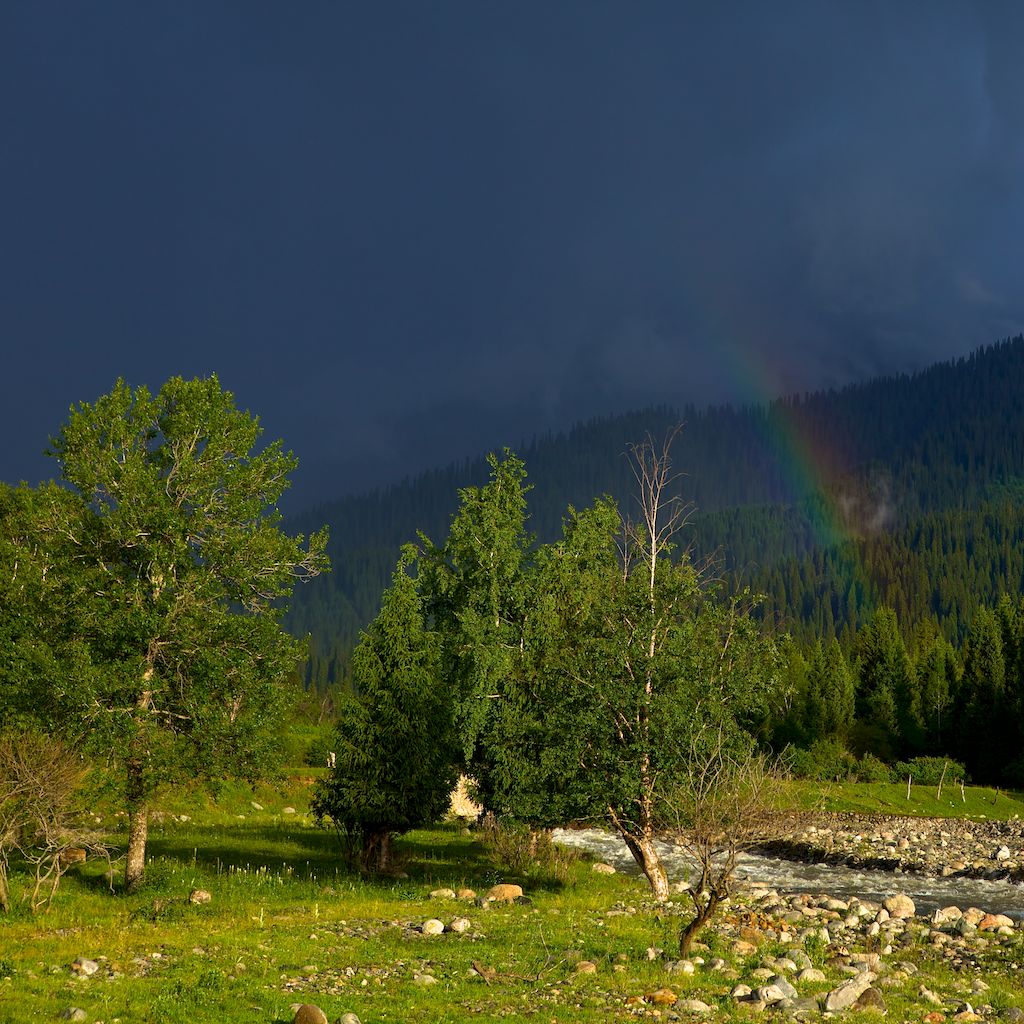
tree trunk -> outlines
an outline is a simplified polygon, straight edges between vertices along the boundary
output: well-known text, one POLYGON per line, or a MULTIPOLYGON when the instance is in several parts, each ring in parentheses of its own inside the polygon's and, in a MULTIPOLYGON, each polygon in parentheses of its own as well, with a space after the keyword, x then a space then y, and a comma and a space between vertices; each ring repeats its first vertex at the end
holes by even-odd
POLYGON ((0 911, 7 914, 10 910, 10 904, 6 867, 3 863, 0 863, 0 911))
POLYGON ((666 873, 655 848, 653 838, 649 836, 634 837, 620 827, 620 833, 625 843, 650 884, 655 899, 659 902, 667 902, 669 898, 669 886, 666 873))
POLYGON ((143 881, 145 866, 145 851, 148 832, 148 806, 144 800, 139 799, 131 803, 129 811, 129 832, 125 874, 125 887, 128 894, 137 891, 143 881))
POLYGON ((366 868, 384 875, 392 869, 391 831, 375 830, 366 833, 364 842, 363 859, 366 868))
POLYGON ((720 900, 715 894, 711 894, 704 905, 697 904, 697 914, 682 931, 680 935, 679 955, 681 959, 687 958, 692 944, 697 934, 712 916, 720 900))

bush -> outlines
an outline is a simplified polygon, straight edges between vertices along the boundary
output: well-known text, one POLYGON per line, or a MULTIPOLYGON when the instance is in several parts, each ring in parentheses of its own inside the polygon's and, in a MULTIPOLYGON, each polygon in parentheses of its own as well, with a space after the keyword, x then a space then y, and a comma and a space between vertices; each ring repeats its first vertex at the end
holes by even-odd
POLYGON ((968 781, 965 766, 961 763, 948 758, 938 757, 918 757, 907 761, 896 762, 891 771, 897 780, 906 779, 909 775, 915 784, 938 786, 940 779, 950 783, 968 781))
POLYGON ((865 753, 856 766, 856 780, 865 783, 891 783, 895 781, 895 777, 891 768, 878 758, 869 753, 865 753))
POLYGON ((790 749, 787 760, 794 777, 815 781, 846 781, 852 777, 857 765, 857 761, 838 740, 830 739, 816 740, 808 749, 790 749))
POLYGON ((9 912, 11 904, 8 880, 10 860, 16 855, 34 874, 32 891, 25 896, 33 911, 50 904, 67 864, 65 853, 74 848, 83 848, 104 854, 108 851, 93 829, 83 824, 82 787, 85 770, 80 758, 59 740, 36 731, 0 732, 0 911, 9 912))
POLYGON ((483 827, 484 840, 492 850, 496 860, 514 876, 525 877, 535 873, 563 884, 568 880, 573 865, 579 861, 581 854, 578 850, 559 846, 553 842, 550 830, 533 830, 520 823, 488 816, 483 827))

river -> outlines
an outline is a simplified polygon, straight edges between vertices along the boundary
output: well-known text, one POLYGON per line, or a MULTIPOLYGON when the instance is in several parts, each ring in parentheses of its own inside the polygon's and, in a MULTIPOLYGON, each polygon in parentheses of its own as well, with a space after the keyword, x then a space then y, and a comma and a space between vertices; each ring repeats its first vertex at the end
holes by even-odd
MULTIPOLYGON (((1024 920, 1024 887, 1004 881, 990 881, 962 878, 930 878, 925 876, 792 861, 757 853, 741 854, 736 876, 746 884, 765 886, 787 893, 828 894, 841 899, 851 897, 879 901, 898 892, 913 898, 918 915, 929 914, 940 907, 956 906, 963 910, 973 906, 992 913, 1002 913, 1019 920, 1024 920)), ((622 872, 639 875, 639 869, 619 836, 599 829, 568 830, 556 829, 553 839, 563 845, 583 849, 622 872)), ((658 850, 671 881, 685 881, 692 873, 691 862, 681 848, 669 842, 658 842, 658 850)))

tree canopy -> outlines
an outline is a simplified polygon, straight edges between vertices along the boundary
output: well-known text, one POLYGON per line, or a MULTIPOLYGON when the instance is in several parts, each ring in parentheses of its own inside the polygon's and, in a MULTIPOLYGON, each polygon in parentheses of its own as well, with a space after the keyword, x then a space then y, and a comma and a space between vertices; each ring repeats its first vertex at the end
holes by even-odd
POLYGON ((50 447, 60 465, 63 485, 18 498, 25 527, 13 540, 28 567, 54 583, 28 611, 47 631, 35 633, 35 647, 52 625, 54 641, 35 653, 23 629, 17 649, 40 664, 36 675, 69 731, 83 737, 121 766, 130 816, 127 885, 136 886, 143 876, 147 804, 158 783, 174 778, 257 772, 272 742, 282 699, 279 683, 300 661, 305 649, 281 628, 282 603, 296 584, 327 569, 325 532, 305 540, 282 533, 276 504, 297 461, 278 441, 259 449, 259 419, 239 409, 215 376, 204 380, 170 379, 157 394, 121 382, 94 403, 76 405, 50 447))

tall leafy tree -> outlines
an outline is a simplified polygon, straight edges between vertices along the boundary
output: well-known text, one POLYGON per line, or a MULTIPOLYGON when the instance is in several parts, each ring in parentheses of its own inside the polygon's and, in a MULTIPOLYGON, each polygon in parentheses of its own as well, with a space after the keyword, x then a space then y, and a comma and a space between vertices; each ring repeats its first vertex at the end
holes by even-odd
POLYGON ((445 674, 455 688, 455 715, 464 750, 464 764, 477 783, 485 805, 491 805, 493 759, 485 751, 486 740, 508 679, 520 670, 528 601, 529 551, 532 540, 527 531, 526 472, 523 462, 506 448, 503 457, 489 455, 490 478, 485 486, 460 489, 460 508, 451 523, 447 541, 441 547, 422 537, 425 548, 421 569, 428 614, 444 637, 445 674))
POLYGON ((405 547, 378 615, 365 632, 353 655, 353 682, 356 692, 342 696, 338 710, 334 766, 315 794, 312 810, 321 818, 330 818, 348 840, 359 844, 363 864, 380 872, 391 869, 391 837, 437 819, 446 808, 454 782, 458 753, 454 727, 452 695, 441 680, 441 650, 438 634, 426 628, 418 586, 407 572, 415 557, 415 548, 405 547))
POLYGON ((605 500, 578 514, 570 510, 562 542, 539 552, 532 574, 531 613, 527 616, 518 673, 511 673, 497 698, 499 728, 484 749, 493 761, 538 766, 523 776, 527 782, 515 795, 518 808, 552 799, 549 813, 599 816, 617 829, 660 901, 668 897, 668 881, 656 851, 655 836, 671 815, 668 803, 684 774, 694 731, 710 722, 728 733, 758 725, 767 693, 775 687, 775 649, 760 633, 738 600, 721 605, 709 599, 690 560, 674 550, 673 539, 687 511, 674 495, 669 449, 672 434, 660 450, 649 440, 633 449, 641 515, 638 523, 623 523, 613 502, 605 500))
POLYGON ((257 451, 261 430, 258 419, 239 409, 215 376, 205 380, 170 379, 157 394, 119 382, 95 403, 77 405, 51 445, 68 493, 54 494, 36 512, 37 535, 52 552, 76 599, 59 613, 72 619, 79 646, 87 653, 90 670, 80 675, 54 674, 50 679, 54 699, 64 707, 73 728, 120 765, 130 822, 125 884, 133 890, 143 879, 149 806, 158 785, 167 779, 230 773, 257 775, 276 736, 282 697, 279 681, 300 661, 304 646, 280 628, 281 604, 298 580, 306 580, 326 569, 325 534, 292 538, 281 532, 276 504, 297 461, 276 441, 257 451))

